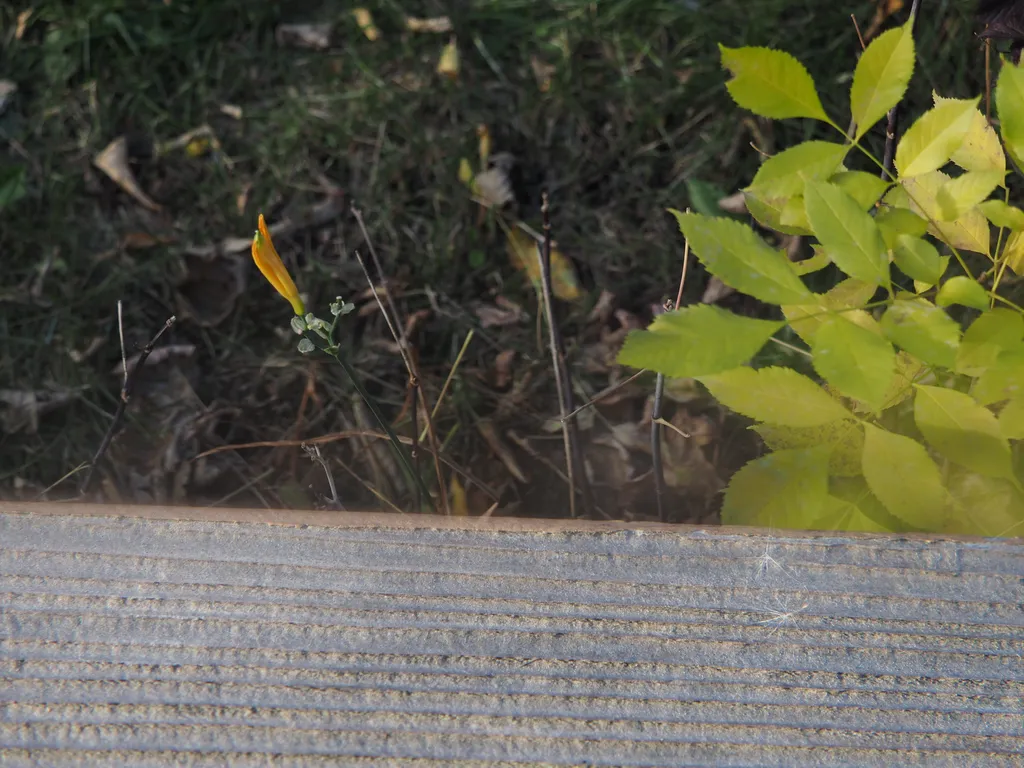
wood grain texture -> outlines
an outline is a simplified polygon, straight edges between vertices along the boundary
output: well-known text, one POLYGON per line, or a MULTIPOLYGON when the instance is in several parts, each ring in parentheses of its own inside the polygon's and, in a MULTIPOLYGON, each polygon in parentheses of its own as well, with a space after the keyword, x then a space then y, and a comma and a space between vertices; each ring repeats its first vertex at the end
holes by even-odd
POLYGON ((108 516, 111 509, 8 505, 0 508, 0 765, 465 765, 978 766, 1024 766, 1024 547, 1020 541, 955 540, 551 522, 193 510, 146 510, 146 516, 108 516))

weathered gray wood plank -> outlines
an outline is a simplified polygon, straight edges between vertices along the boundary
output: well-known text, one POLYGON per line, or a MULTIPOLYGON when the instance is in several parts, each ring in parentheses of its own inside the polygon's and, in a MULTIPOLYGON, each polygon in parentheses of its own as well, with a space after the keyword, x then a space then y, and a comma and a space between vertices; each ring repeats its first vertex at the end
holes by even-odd
POLYGON ((145 510, 147 518, 102 516, 139 510, 59 507, 0 506, 0 765, 327 765, 506 765, 524 764, 798 766, 1021 766, 1024 735, 1024 547, 1020 541, 896 538, 654 526, 202 510, 145 510))

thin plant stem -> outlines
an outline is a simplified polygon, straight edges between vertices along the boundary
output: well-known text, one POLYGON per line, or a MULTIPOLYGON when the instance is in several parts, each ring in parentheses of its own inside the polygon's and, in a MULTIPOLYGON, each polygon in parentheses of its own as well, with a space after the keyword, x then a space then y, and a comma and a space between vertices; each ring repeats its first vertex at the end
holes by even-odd
MULTIPOLYGON (((666 423, 662 417, 662 412, 665 383, 665 376, 661 373, 657 373, 652 414, 651 440, 652 458, 652 467, 654 476, 656 501, 659 521, 667 523, 667 517, 664 505, 664 498, 666 494, 661 439, 661 426, 666 423)), ((682 301, 689 260, 689 243, 687 239, 684 244, 684 253, 680 279, 675 302, 670 306, 666 306, 667 311, 678 311, 682 301)))
MULTIPOLYGON (((881 178, 886 181, 895 181, 895 152, 899 129, 899 123, 902 100, 889 110, 887 118, 886 137, 881 178)), ((919 15, 920 0, 913 0, 911 11, 911 36, 915 32, 919 15)))
POLYGON ((581 493, 584 512, 589 519, 593 516, 593 502, 579 446, 578 427, 576 421, 567 419, 568 414, 574 410, 572 388, 566 361, 566 354, 553 309, 550 260, 551 256, 551 234, 548 197, 546 191, 542 195, 543 242, 537 250, 540 266, 543 307, 548 322, 549 342, 558 396, 569 487, 570 517, 577 517, 575 498, 577 488, 581 493))
POLYGON ((156 343, 160 338, 176 321, 176 317, 172 315, 144 347, 130 371, 128 370, 123 338, 123 324, 121 320, 121 301, 118 305, 119 326, 124 374, 124 379, 117 408, 108 429, 92 459, 79 488, 79 494, 83 496, 88 493, 94 477, 97 466, 107 451, 114 437, 120 429, 136 382, 148 358, 153 351, 156 343))
POLYGON ((429 493, 423 484, 423 480, 415 471, 398 437, 388 423, 375 400, 363 386, 355 370, 340 352, 333 338, 335 324, 331 325, 327 347, 322 338, 312 331, 307 331, 305 335, 312 343, 337 361, 342 367, 356 391, 387 436, 400 463, 407 474, 411 490, 420 492, 424 498, 430 498, 429 493))

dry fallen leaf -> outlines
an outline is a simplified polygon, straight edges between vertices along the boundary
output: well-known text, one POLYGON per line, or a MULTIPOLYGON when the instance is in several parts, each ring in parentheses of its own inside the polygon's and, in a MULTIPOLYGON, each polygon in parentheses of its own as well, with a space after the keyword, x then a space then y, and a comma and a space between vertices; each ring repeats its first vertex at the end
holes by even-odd
MULTIPOLYGON (((516 227, 508 229, 507 251, 513 266, 526 273, 535 286, 539 289, 540 283, 540 266, 538 258, 538 242, 533 237, 516 227)), ((550 257, 552 290, 556 297, 566 301, 575 301, 583 295, 573 263, 552 244, 550 257)))
POLYGON ((14 36, 15 40, 21 40, 26 30, 30 18, 33 12, 33 9, 26 9, 18 14, 15 33, 14 36))
POLYGON ((12 81, 0 79, 0 114, 1 116, 11 101, 13 96, 17 90, 17 85, 12 81))
POLYGON ((222 104, 220 107, 220 111, 224 114, 236 120, 241 120, 243 116, 243 110, 240 106, 232 104, 222 104))
POLYGON ((460 68, 460 62, 458 49, 456 40, 453 36, 449 42, 443 49, 436 69, 437 73, 448 78, 453 81, 458 79, 460 68))
POLYGON ((162 207, 147 196, 136 180, 128 164, 128 150, 127 141, 124 136, 120 136, 112 142, 94 158, 93 163, 95 167, 104 173, 141 204, 152 211, 160 211, 162 207))
POLYGON ((513 349, 505 349, 496 356, 494 366, 494 384, 495 388, 503 390, 507 387, 512 380, 513 376, 513 365, 517 352, 513 349))
POLYGON ((510 450, 499 437, 492 423, 488 420, 481 420, 476 423, 479 432, 492 451, 516 480, 522 484, 528 484, 528 478, 519 466, 510 450))
MULTIPOLYGON (((171 344, 154 348, 147 359, 147 365, 157 365, 175 356, 187 357, 195 353, 195 346, 191 344, 171 344)), ((142 353, 140 352, 128 357, 126 363, 128 372, 131 373, 137 365, 142 353)), ((111 374, 120 376, 124 374, 124 364, 119 361, 111 370, 111 374)))
POLYGON ((54 388, 39 390, 18 390, 6 389, 0 390, 0 404, 6 406, 0 416, 0 423, 5 433, 14 434, 23 430, 29 434, 37 434, 39 425, 39 417, 43 414, 75 399, 80 393, 82 389, 54 388))
POLYGON ((449 16, 438 16, 440 17, 426 18, 406 17, 405 22, 405 26, 408 31, 414 32, 445 33, 451 32, 453 27, 449 16))
POLYGON ((320 50, 329 48, 332 29, 332 23, 320 23, 318 24, 283 24, 278 26, 275 32, 275 39, 278 45, 290 45, 298 47, 320 50))
POLYGON ((352 13, 357 24, 367 39, 371 41, 376 41, 380 36, 380 31, 375 25, 371 14, 369 10, 363 7, 353 9, 352 13))
POLYGON ((864 34, 864 38, 865 42, 869 41, 875 37, 886 20, 892 15, 902 10, 904 4, 902 0, 877 0, 876 12, 869 26, 864 34))
POLYGON ((518 324, 527 318, 526 314, 518 304, 505 300, 505 306, 499 306, 491 304, 478 304, 473 307, 474 312, 480 321, 483 328, 500 327, 518 324))
POLYGON ((467 500, 467 495, 465 489, 459 480, 457 474, 453 472, 449 486, 450 511, 452 516, 458 516, 465 517, 469 516, 469 512, 467 500))
POLYGON ((545 93, 549 92, 552 82, 552 77, 557 70, 556 66, 543 61, 535 55, 531 55, 530 60, 531 68, 540 92, 545 93))

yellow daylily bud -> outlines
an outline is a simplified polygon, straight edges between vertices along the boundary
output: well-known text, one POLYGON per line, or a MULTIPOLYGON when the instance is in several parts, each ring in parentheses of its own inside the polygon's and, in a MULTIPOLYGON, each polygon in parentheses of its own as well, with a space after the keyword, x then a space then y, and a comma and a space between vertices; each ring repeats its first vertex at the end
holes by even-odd
POLYGON ((293 281, 274 246, 262 213, 258 220, 258 229, 254 236, 251 250, 254 262, 263 275, 280 295, 291 303, 294 313, 298 316, 303 316, 305 312, 304 304, 293 281))

